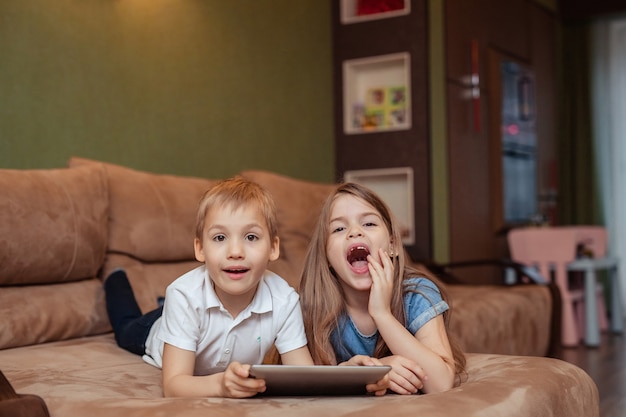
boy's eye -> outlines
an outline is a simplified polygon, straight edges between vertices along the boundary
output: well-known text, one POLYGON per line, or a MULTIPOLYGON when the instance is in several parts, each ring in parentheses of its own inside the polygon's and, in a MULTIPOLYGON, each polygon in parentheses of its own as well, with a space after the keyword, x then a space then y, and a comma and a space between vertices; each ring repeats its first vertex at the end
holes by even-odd
POLYGON ((213 237, 213 240, 217 242, 223 242, 226 238, 225 236, 220 234, 221 235, 217 235, 213 237))
POLYGON ((259 237, 253 234, 248 234, 250 235, 246 235, 245 239, 248 241, 255 241, 259 239, 259 237))

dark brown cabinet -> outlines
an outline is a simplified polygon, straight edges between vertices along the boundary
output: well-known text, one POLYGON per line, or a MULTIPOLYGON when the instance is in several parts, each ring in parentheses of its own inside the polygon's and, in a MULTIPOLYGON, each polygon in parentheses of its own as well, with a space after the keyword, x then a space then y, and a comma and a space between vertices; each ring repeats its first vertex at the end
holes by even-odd
POLYGON ((383 184, 378 191, 405 186, 409 188, 387 203, 401 205, 395 216, 404 215, 407 228, 405 246, 414 259, 423 259, 431 257, 431 228, 430 169, 428 113, 427 34, 427 0, 408 0, 393 3, 403 4, 403 8, 390 14, 368 15, 346 20, 346 9, 353 10, 358 1, 332 0, 333 28, 335 120, 336 166, 337 179, 342 180, 348 176, 363 178, 360 174, 365 170, 372 183, 383 184), (402 90, 406 104, 400 109, 405 114, 394 118, 393 95, 402 90), (400 179, 401 183, 385 187, 384 182, 400 179), (386 106, 376 107, 376 100, 387 102, 386 106), (401 172, 406 173, 402 182, 401 172))
MULTIPOLYGON (((388 15, 354 16, 359 0, 332 0, 333 20, 333 62, 336 163, 337 180, 342 180, 352 172, 393 169, 410 169, 412 179, 410 213, 413 234, 405 246, 415 260, 433 258, 433 236, 442 231, 433 229, 433 207, 446 206, 444 236, 437 235, 438 240, 447 242, 449 259, 435 259, 442 262, 505 257, 507 253, 505 237, 508 226, 504 209, 502 142, 502 105, 499 66, 503 59, 512 60, 532 73, 534 130, 536 136, 534 194, 538 214, 548 215, 555 211, 550 200, 557 193, 556 163, 556 93, 557 13, 534 0, 443 0, 445 76, 445 120, 447 137, 433 137, 430 128, 429 90, 431 77, 429 73, 429 7, 435 0, 404 0, 405 10, 397 10, 388 15), (372 106, 372 97, 382 97, 383 92, 402 85, 406 88, 406 117, 401 120, 389 121, 372 106), (447 166, 447 182, 431 178, 431 141, 444 141, 447 154, 437 154, 437 166, 447 166), (433 204, 433 183, 446 186, 446 192, 437 189, 437 198, 445 195, 446 205, 433 204)), ((479 270, 470 279, 487 283, 496 277, 479 270)))
MULTIPOLYGON (((551 199, 557 192, 556 165, 556 90, 555 79, 557 47, 556 29, 557 23, 555 14, 530 0, 446 0, 447 104, 450 189, 450 257, 452 261, 502 258, 507 256, 506 232, 511 228, 545 216, 549 218, 554 209, 551 199), (505 81, 502 66, 507 61, 531 73, 530 82, 520 78, 514 86, 524 96, 523 88, 529 87, 532 112, 533 145, 527 153, 508 150, 507 136, 521 135, 524 125, 508 121, 503 106, 503 85, 505 81), (517 171, 522 178, 524 197, 534 201, 512 200, 506 187, 522 187, 507 179, 507 175, 517 171), (472 87, 478 88, 477 94, 468 94, 472 87), (528 207, 537 211, 533 216, 528 207)), ((476 270, 468 273, 474 281, 489 281, 497 279, 498 271, 476 270)), ((516 111, 523 111, 521 101, 516 111)))

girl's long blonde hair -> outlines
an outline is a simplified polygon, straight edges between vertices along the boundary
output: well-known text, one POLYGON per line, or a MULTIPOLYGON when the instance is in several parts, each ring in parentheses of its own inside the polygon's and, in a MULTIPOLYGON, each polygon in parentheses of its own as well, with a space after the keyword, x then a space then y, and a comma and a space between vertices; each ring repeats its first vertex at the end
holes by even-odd
MULTIPOLYGON (((326 247, 329 235, 329 225, 332 206, 336 198, 341 195, 349 195, 359 198, 376 209, 381 216, 393 242, 397 256, 393 257, 395 279, 391 302, 392 315, 401 323, 405 324, 404 295, 407 291, 419 292, 419 288, 405 288, 403 284, 406 278, 422 276, 431 280, 438 288, 444 300, 448 298, 444 288, 436 277, 427 270, 407 264, 407 256, 403 249, 400 231, 391 211, 381 198, 368 188, 355 183, 344 183, 338 185, 327 199, 322 209, 309 246, 301 279, 299 291, 309 349, 316 364, 325 365, 335 365, 337 361, 331 342, 331 335, 334 329, 338 328, 340 317, 346 313, 343 291, 338 277, 334 275, 327 256, 326 247)), ((449 336, 452 350, 457 377, 465 371, 465 357, 457 344, 449 336)), ((392 354, 383 339, 379 337, 375 350, 374 356, 380 358, 392 354)), ((443 313, 446 326, 448 328, 449 310, 443 313)))

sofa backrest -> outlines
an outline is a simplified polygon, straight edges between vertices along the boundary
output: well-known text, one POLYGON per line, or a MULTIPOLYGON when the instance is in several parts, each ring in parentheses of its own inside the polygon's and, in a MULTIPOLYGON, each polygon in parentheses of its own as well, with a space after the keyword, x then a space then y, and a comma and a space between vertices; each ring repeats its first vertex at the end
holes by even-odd
MULTIPOLYGON (((197 205, 203 193, 219 180, 150 173, 104 162, 74 157, 65 169, 31 170, 0 170, 0 318, 0 348, 12 347, 102 333, 110 330, 101 282, 116 268, 125 268, 139 304, 144 313, 156 307, 158 297, 165 295, 165 288, 177 277, 199 265, 194 256, 193 242, 197 205)), ((322 205, 335 185, 304 181, 269 172, 249 170, 240 174, 262 185, 274 196, 278 211, 278 226, 281 243, 280 259, 271 263, 269 268, 282 276, 297 290, 308 244, 322 205)))
POLYGON ((140 307, 146 313, 157 306, 157 299, 165 294, 165 288, 177 277, 199 265, 195 258, 193 244, 196 213, 198 204, 204 192, 214 185, 218 180, 182 176, 157 174, 133 169, 114 164, 74 157, 69 160, 69 167, 91 166, 98 165, 104 170, 108 178, 110 207, 109 224, 109 239, 106 251, 107 253, 102 274, 104 280, 115 268, 125 268, 140 307))
POLYGON ((96 277, 104 259, 108 237, 108 185, 105 173, 101 166, 87 166, 78 169, 20 170, 0 170, 0 348, 20 346, 101 333, 107 330, 108 323, 102 297, 101 284, 96 277))
MULTIPOLYGON (((109 239, 106 258, 102 276, 105 277, 116 268, 125 268, 141 309, 145 312, 156 307, 158 297, 163 296, 169 283, 185 272, 200 264, 195 260, 193 247, 194 231, 197 206, 202 194, 219 180, 182 176, 156 174, 129 168, 114 164, 74 157, 70 159, 69 166, 100 165, 108 176, 110 206, 109 239)), ((266 171, 250 170, 239 173, 243 177, 258 183, 269 191, 275 199, 278 212, 278 229, 281 242, 281 252, 278 260, 270 264, 269 268, 284 277, 294 288, 298 286, 306 252, 313 228, 325 199, 330 193, 334 185, 301 180, 266 171)))

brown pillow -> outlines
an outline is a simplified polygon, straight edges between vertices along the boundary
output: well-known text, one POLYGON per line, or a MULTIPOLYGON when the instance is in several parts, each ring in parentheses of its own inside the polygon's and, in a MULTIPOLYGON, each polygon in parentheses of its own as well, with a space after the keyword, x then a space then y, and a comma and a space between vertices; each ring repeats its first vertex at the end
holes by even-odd
POLYGON ((104 293, 101 282, 97 277, 80 281, 49 285, 8 286, 0 289, 0 315, 2 322, 2 330, 0 334, 0 349, 71 339, 78 337, 104 333, 110 330, 104 299, 104 293))
POLYGON ((79 169, 15 170, 0 170, 0 266, 0 285, 27 284, 39 284, 74 281, 94 277, 104 260, 107 237, 107 221, 109 201, 105 174, 101 166, 87 166, 79 169))
POLYGON ((199 201, 204 192, 215 184, 217 180, 170 175, 163 175, 140 171, 113 164, 73 157, 69 162, 70 168, 86 165, 98 165, 104 168, 108 176, 110 197, 109 252, 126 254, 143 261, 155 262, 194 260, 193 242, 196 214, 199 201))

